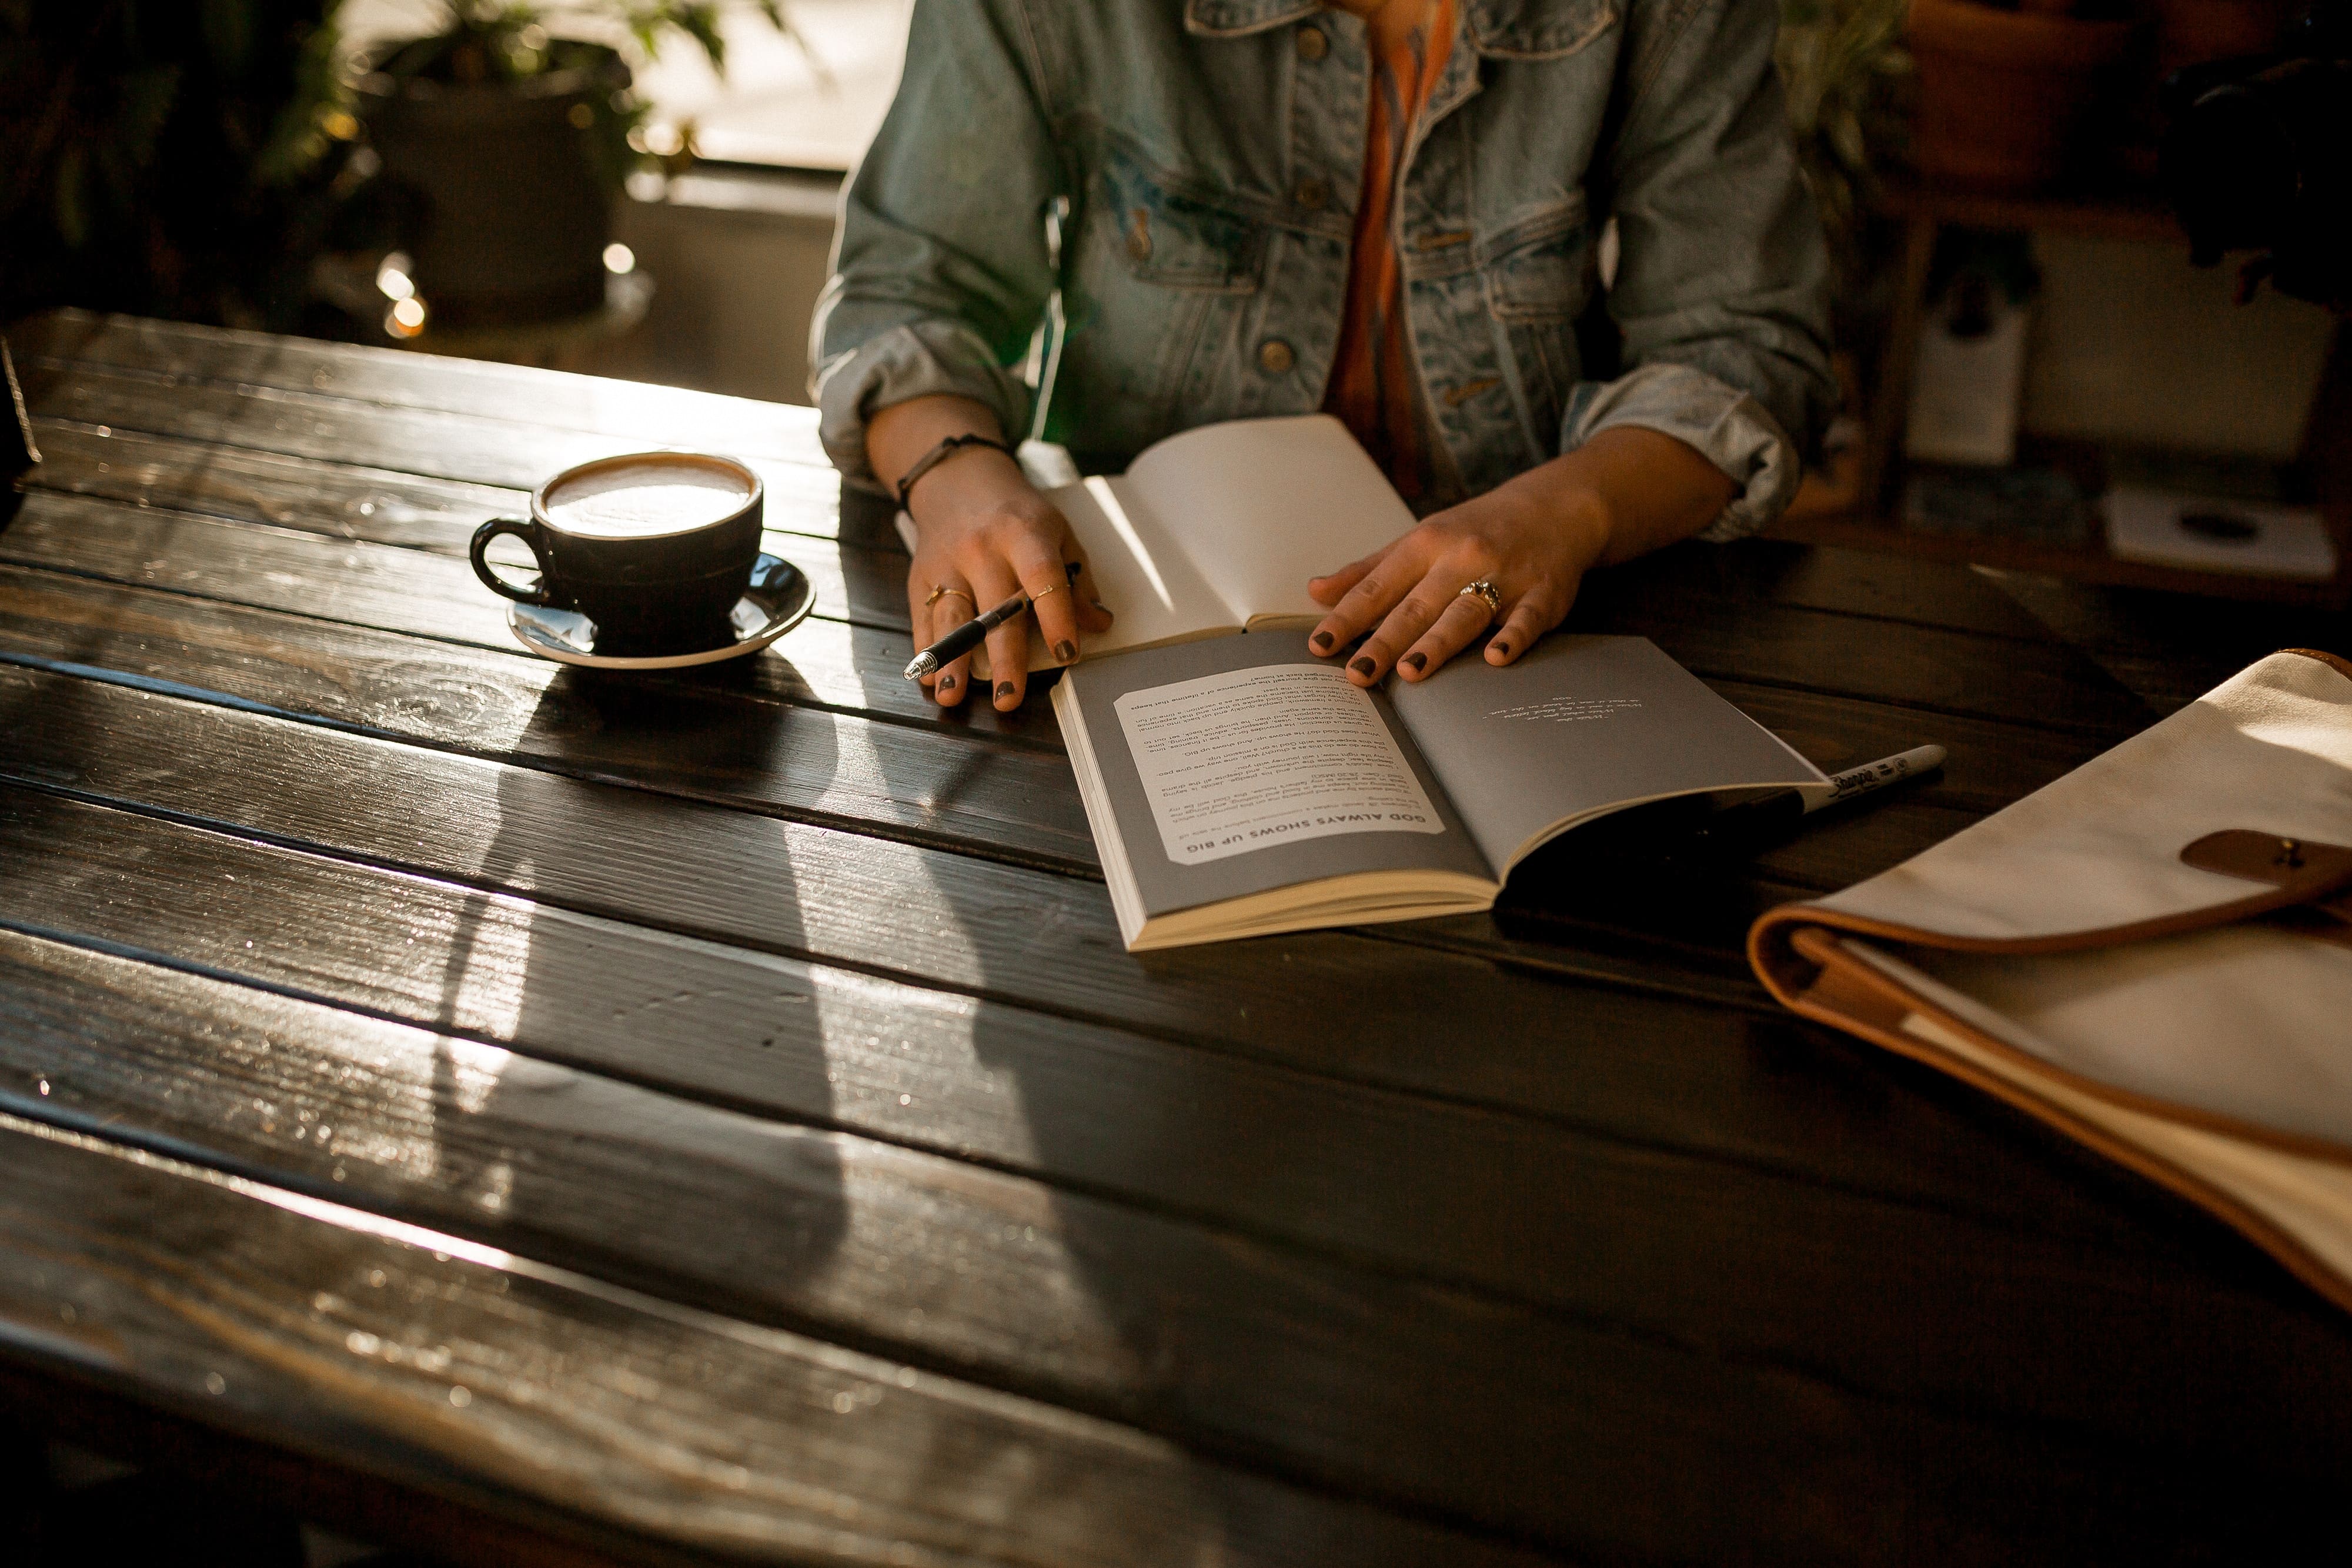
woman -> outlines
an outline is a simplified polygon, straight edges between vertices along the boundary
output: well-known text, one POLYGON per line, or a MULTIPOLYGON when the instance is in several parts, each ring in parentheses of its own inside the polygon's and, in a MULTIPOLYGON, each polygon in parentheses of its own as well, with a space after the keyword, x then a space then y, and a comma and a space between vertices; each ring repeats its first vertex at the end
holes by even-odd
MULTIPOLYGON (((1830 404, 1823 241, 1797 172, 1772 62, 1773 0, 918 0, 898 96, 847 193, 835 275, 817 316, 814 383, 828 453, 851 481, 907 492, 919 538, 908 590, 918 643, 1026 587, 1054 656, 1066 663, 1110 619, 1087 591, 1053 592, 1074 549, 1066 525, 1005 453, 956 437, 1017 438, 1030 429, 1026 386, 1013 374, 1057 286, 1067 321, 1046 432, 1092 468, 1114 469, 1161 435, 1215 420, 1328 410, 1345 420, 1425 520, 1385 550, 1307 585, 1329 612, 1309 636, 1316 652, 1355 651, 1349 678, 1421 680, 1499 621, 1485 657, 1507 664, 1565 616, 1583 572, 1694 535, 1736 538, 1778 515, 1830 404), (1619 246, 1607 304, 1622 334, 1624 373, 1601 381, 1585 375, 1575 325, 1599 287, 1599 235, 1612 215, 1619 246)), ((990 640, 1000 710, 1023 700, 1028 631, 1017 622, 990 640)), ((934 677, 939 702, 961 702, 971 679, 961 661, 934 677)))

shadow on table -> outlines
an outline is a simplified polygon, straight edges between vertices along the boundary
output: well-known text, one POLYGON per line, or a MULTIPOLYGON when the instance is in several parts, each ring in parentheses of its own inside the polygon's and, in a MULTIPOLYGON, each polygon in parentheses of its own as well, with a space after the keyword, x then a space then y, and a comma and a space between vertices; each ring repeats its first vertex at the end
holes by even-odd
MULTIPOLYGON (((781 711, 773 704, 681 702, 674 690, 639 680, 568 670, 550 683, 529 723, 506 749, 542 767, 497 766, 494 813, 467 880, 499 892, 466 894, 440 945, 438 1028, 513 1045, 516 1053, 442 1034, 433 1071, 433 1113, 468 1129, 436 1140, 436 1180, 515 1230, 601 1251, 625 1267, 667 1269, 707 1305, 711 1288, 758 1299, 733 1304, 764 1318, 799 1310, 799 1283, 824 1276, 848 1227, 841 1166, 829 1135, 708 1105, 682 1106, 658 1086, 698 1080, 707 1098, 784 1099, 817 1127, 834 1114, 821 1061, 799 1071, 773 1048, 814 1011, 805 981, 736 949, 676 933, 747 927, 786 947, 804 945, 794 873, 778 821, 748 812, 721 817, 619 782, 656 758, 706 781, 752 777, 772 764, 781 711), (575 751, 593 758, 581 779, 556 772, 575 751), (557 1158, 517 1159, 517 1146, 557 1158), (591 1234, 588 1217, 615 1231, 591 1234)), ((793 765, 824 771, 832 762, 803 745, 793 765)))

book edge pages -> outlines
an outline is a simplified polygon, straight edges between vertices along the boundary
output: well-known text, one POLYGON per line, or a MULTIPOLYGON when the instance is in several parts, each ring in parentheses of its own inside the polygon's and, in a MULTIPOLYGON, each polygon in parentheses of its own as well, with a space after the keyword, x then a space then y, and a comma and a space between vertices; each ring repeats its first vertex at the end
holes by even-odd
POLYGON ((1501 891, 1499 885, 1453 872, 1385 870, 1343 873, 1146 918, 1139 937, 1129 944, 1130 951, 1152 950, 1305 930, 1378 924, 1480 912, 1491 908, 1501 891))
POLYGON ((1066 675, 1051 693, 1051 705, 1059 724, 1094 839, 1125 948, 1134 952, 1147 919, 1140 892, 1128 861, 1124 841, 1095 761, 1094 751, 1070 676, 1066 675))

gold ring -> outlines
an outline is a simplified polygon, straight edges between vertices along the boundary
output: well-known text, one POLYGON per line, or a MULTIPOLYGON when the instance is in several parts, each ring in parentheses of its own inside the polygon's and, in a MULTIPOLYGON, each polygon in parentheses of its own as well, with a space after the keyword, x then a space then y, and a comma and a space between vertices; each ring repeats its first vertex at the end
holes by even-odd
POLYGON ((1057 582, 1045 590, 1030 593, 1029 597, 1033 604, 1054 592, 1061 591, 1066 584, 1061 582, 1057 582))
POLYGON ((965 590, 942 584, 936 585, 924 601, 924 607, 928 609, 942 597, 952 595, 963 598, 976 609, 976 600, 965 590))
POLYGON ((1460 590, 1456 597, 1473 597, 1482 600, 1489 607, 1489 620, 1501 613, 1502 604, 1499 591, 1490 580, 1480 579, 1468 584, 1460 590))

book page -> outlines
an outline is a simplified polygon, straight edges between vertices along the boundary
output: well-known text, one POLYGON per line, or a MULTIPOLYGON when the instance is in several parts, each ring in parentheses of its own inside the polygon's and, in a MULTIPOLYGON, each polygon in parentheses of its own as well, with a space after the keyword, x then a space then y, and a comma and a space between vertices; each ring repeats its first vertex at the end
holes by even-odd
POLYGON ((1191 866, 1284 842, 1359 832, 1442 832, 1444 826, 1370 696, 1332 665, 1289 664, 1220 673, 1127 693, 1113 703, 1170 861, 1191 866))
POLYGON ((1412 528, 1416 520, 1386 477, 1339 422, 1327 413, 1223 423, 1186 432, 1157 443, 1133 463, 1121 486, 1136 510, 1150 513, 1167 538, 1180 544, 1236 626, 1275 617, 1319 618, 1325 612, 1307 596, 1305 584, 1387 544, 1412 528))
POLYGON ((1552 634, 1511 666, 1489 666, 1474 647, 1422 683, 1394 683, 1391 695, 1396 710, 1491 862, 1504 871, 1554 833, 1608 810, 1669 796, 1824 782, 1819 770, 1643 638, 1552 634))
MULTIPOLYGON (((1124 479, 1094 477, 1042 491, 1067 519, 1104 603, 1115 615, 1110 631, 1085 636, 1084 653, 1088 657, 1242 628, 1243 618, 1229 612, 1218 591, 1202 580, 1186 554, 1150 515, 1131 506, 1124 479)), ((1048 646, 1032 627, 1028 667, 1033 672, 1057 666, 1048 646)), ((898 538, 911 555, 918 545, 915 528, 902 510, 894 520, 898 538)), ((973 676, 983 685, 993 677, 984 648, 973 654, 973 676)))
POLYGON ((1075 703, 1082 723, 1064 723, 1065 735, 1081 734, 1141 904, 1153 916, 1328 878, 1369 872, 1442 872, 1493 882, 1484 858, 1381 694, 1360 692, 1288 634, 1227 636, 1084 661, 1063 676, 1055 710, 1075 703))
POLYGON ((1202 579, 1184 550, 1147 511, 1131 504, 1129 485, 1125 479, 1095 477, 1045 492, 1046 498, 1062 510, 1087 560, 1102 600, 1116 618, 1111 631, 1086 638, 1087 657, 1241 627, 1242 620, 1229 612, 1217 591, 1202 579))

